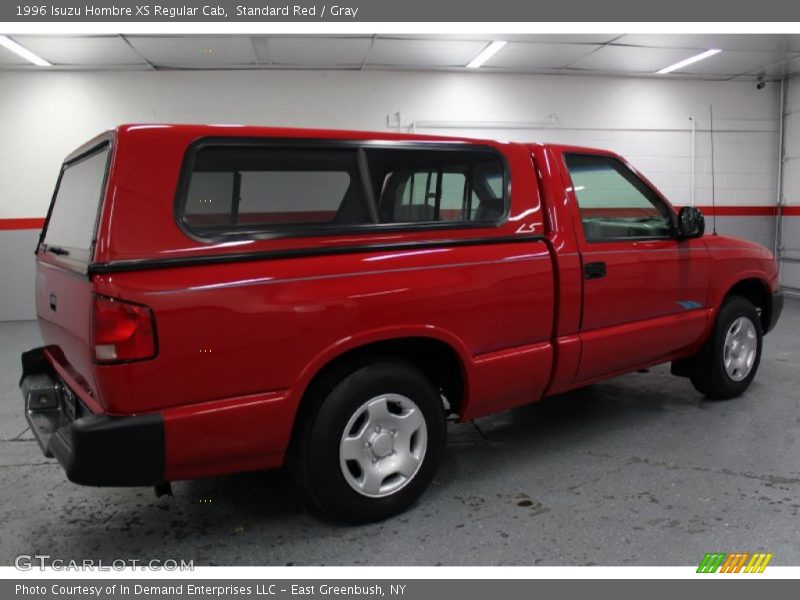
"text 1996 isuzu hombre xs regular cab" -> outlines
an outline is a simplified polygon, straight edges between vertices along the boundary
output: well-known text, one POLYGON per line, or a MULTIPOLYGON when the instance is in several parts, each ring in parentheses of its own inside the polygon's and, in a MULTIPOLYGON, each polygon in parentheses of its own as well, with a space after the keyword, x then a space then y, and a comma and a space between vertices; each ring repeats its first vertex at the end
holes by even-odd
POLYGON ((58 458, 70 480, 89 485, 154 485, 163 490, 170 481, 290 465, 307 497, 327 512, 351 522, 381 519, 407 508, 431 482, 444 449, 447 414, 468 420, 664 361, 709 398, 734 398, 748 387, 758 368, 763 335, 773 328, 783 306, 773 256, 759 245, 704 232, 703 216, 690 206, 676 211, 646 179, 614 153, 586 148, 379 133, 227 126, 125 125, 94 139, 66 158, 37 249, 36 308, 45 346, 23 354, 22 388, 28 420, 46 455, 58 458))

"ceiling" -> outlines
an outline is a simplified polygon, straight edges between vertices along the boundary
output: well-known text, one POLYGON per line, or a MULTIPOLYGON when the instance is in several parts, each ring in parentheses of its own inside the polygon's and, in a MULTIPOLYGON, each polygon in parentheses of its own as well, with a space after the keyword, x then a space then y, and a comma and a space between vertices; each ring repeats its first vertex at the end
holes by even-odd
POLYGON ((714 80, 735 80, 778 79, 800 72, 800 35, 763 34, 556 34, 516 35, 201 35, 101 35, 83 36, 11 35, 13 40, 52 63, 53 67, 37 67, 0 46, 0 70, 136 70, 273 69, 413 70, 418 71, 461 70, 493 40, 505 40, 509 43, 480 68, 481 72, 655 76, 655 71, 711 48, 722 49, 721 53, 662 77, 714 80))

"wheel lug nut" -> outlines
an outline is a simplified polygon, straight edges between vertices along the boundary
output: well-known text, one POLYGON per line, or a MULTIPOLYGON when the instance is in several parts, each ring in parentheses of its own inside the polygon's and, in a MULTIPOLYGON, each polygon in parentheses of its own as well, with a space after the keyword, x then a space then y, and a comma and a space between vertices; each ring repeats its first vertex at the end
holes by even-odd
POLYGON ((381 431, 381 427, 378 425, 376 425, 375 428, 375 432, 379 432, 381 431))
POLYGON ((366 448, 369 448, 371 444, 370 443, 369 441, 365 441, 363 445, 365 449, 366 448))

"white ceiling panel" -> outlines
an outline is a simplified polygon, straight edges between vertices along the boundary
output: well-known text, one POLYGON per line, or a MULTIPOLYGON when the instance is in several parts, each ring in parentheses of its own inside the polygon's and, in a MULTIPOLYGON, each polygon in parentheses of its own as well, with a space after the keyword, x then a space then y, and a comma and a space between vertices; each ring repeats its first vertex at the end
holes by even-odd
MULTIPOLYGON (((653 76, 656 71, 711 47, 722 48, 722 53, 670 74, 669 78, 706 79, 712 80, 764 76, 772 80, 800 72, 800 35, 610 34, 534 34, 380 35, 355 34, 351 35, 162 35, 123 36, 119 35, 31 35, 13 36, 22 45, 51 62, 54 70, 93 69, 146 69, 148 62, 157 68, 180 69, 306 69, 366 68, 372 70, 418 70, 422 71, 461 70, 493 40, 502 39, 509 43, 480 69, 484 72, 589 74, 641 76, 653 76)), ((38 68, 0 47, 0 69, 33 69, 38 68)))
POLYGON ((377 38, 367 58, 367 63, 371 65, 404 66, 411 68, 426 67, 450 67, 464 66, 486 47, 487 43, 482 41, 432 40, 388 39, 377 38))
POLYGON ((485 63, 486 67, 520 71, 530 71, 549 68, 562 68, 575 61, 586 56, 599 49, 600 45, 578 44, 557 44, 512 42, 503 48, 485 63))
POLYGON ((359 65, 364 61, 370 46, 371 38, 367 37, 344 38, 336 37, 274 37, 267 40, 267 57, 272 64, 287 65, 310 66, 343 65, 359 65))
POLYGON ((696 53, 692 50, 663 48, 646 48, 626 46, 609 45, 569 65, 570 68, 607 72, 634 73, 651 73, 689 57, 696 53))
POLYGON ((623 36, 614 43, 653 47, 674 48, 688 48, 702 50, 714 48, 729 51, 751 51, 764 52, 795 51, 800 50, 800 35, 788 35, 784 34, 768 35, 728 34, 632 34, 623 36))
POLYGON ((783 53, 731 51, 725 51, 681 69, 681 73, 712 74, 725 74, 733 76, 747 73, 754 70, 762 69, 766 67, 783 61, 790 57, 783 53))
POLYGON ((526 36, 527 41, 542 43, 560 44, 591 44, 600 45, 612 42, 621 36, 621 34, 536 34, 526 36))
POLYGON ((121 36, 14 36, 15 41, 55 65, 97 66, 116 65, 145 65, 146 63, 121 36))
POLYGON ((0 46, 0 65, 8 67, 24 66, 29 65, 33 68, 35 66, 4 47, 0 46))
POLYGON ((774 78, 778 79, 784 77, 795 74, 800 73, 800 57, 769 65, 759 69, 755 69, 746 75, 745 78, 751 76, 763 76, 769 78, 774 78))
POLYGON ((240 65, 249 65, 257 63, 257 59, 251 38, 247 36, 129 36, 128 39, 140 55, 155 66, 198 68, 211 68, 240 65))
POLYGON ((512 42, 529 42, 559 44, 588 44, 601 45, 612 41, 621 36, 621 34, 523 34, 492 33, 488 34, 412 34, 402 35, 398 34, 384 35, 377 35, 379 39, 389 38, 396 39, 439 40, 482 41, 487 42, 497 40, 512 42))

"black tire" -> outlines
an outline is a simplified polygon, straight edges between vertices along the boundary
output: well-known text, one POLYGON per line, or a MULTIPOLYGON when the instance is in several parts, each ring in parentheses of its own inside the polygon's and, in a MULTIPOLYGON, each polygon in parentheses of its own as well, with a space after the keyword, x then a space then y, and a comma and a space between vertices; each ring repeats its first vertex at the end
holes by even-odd
POLYGON ((436 389, 421 371, 407 362, 391 359, 384 359, 366 365, 356 366, 334 385, 317 391, 319 397, 306 399, 315 406, 306 416, 295 448, 293 470, 303 492, 315 506, 334 518, 353 523, 364 523, 382 520, 402 512, 415 502, 432 481, 443 454, 446 436, 446 423, 442 401, 436 389), (370 497, 357 491, 345 477, 344 467, 340 462, 340 446, 346 427, 367 402, 388 394, 395 394, 411 400, 419 410, 424 420, 427 443, 416 471, 397 491, 381 497, 370 497))
POLYGON ((720 309, 711 335, 703 349, 695 358, 690 378, 694 387, 711 400, 725 400, 739 396, 747 389, 755 376, 759 367, 762 347, 762 331, 760 318, 753 303, 747 299, 739 296, 732 296, 725 300, 720 309), (729 375, 725 367, 725 340, 734 323, 742 317, 750 321, 755 331, 756 347, 754 360, 747 375, 740 380, 736 380, 729 375))

